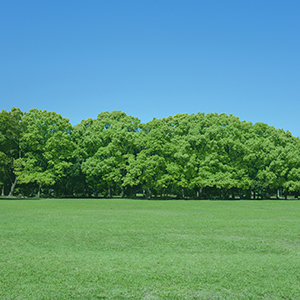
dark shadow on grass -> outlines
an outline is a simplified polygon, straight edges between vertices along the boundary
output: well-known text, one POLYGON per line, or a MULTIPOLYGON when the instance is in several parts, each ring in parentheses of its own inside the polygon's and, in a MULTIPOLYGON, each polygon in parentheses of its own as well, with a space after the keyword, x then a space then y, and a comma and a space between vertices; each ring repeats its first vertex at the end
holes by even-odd
POLYGON ((58 199, 71 200, 123 200, 121 199, 128 200, 132 200, 130 201, 136 200, 141 201, 139 200, 148 201, 215 201, 219 202, 224 201, 228 202, 229 201, 235 202, 236 201, 292 201, 299 201, 300 199, 296 198, 291 198, 283 199, 285 198, 278 199, 274 198, 270 199, 218 199, 206 199, 188 198, 156 197, 147 198, 139 197, 132 198, 128 197, 123 198, 119 196, 115 196, 110 198, 102 197, 57 197, 59 198, 51 197, 9 197, 1 196, 0 201, 21 201, 32 200, 36 201, 47 200, 54 200, 58 199))
POLYGON ((30 197, 0 197, 0 202, 1 200, 6 201, 18 201, 22 200, 20 201, 33 200, 43 200, 48 198, 44 198, 30 197))

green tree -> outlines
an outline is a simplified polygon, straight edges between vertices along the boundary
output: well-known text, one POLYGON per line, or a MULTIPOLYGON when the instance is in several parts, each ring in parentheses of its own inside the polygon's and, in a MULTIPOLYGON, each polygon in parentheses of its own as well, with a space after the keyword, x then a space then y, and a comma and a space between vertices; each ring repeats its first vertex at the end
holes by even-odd
POLYGON ((82 165, 82 169, 89 181, 94 183, 94 187, 96 190, 103 189, 108 197, 112 196, 113 188, 115 191, 120 190, 123 197, 124 195, 125 178, 127 171, 128 158, 135 153, 134 142, 135 136, 138 131, 140 122, 139 119, 127 115, 123 112, 117 111, 110 112, 112 113, 104 112, 99 114, 96 120, 92 122, 91 126, 87 128, 82 139, 81 144, 86 145, 87 149, 84 155, 85 159, 82 165), (106 187, 102 188, 105 182, 106 187))
POLYGON ((17 108, 12 108, 10 112, 2 110, 0 114, 0 182, 2 185, 2 195, 6 194, 5 193, 5 187, 10 187, 10 190, 8 196, 12 196, 17 182, 17 178, 14 172, 15 171, 14 164, 15 160, 19 157, 20 153, 19 145, 20 141, 21 127, 20 122, 22 114, 21 110, 17 108))
POLYGON ((58 113, 45 111, 35 109, 31 109, 29 112, 24 114, 21 122, 23 130, 21 142, 22 157, 16 160, 16 165, 21 166, 17 172, 19 183, 36 183, 38 187, 38 191, 37 195, 39 198, 42 187, 48 187, 53 185, 59 181, 61 177, 65 176, 65 170, 71 165, 70 161, 74 147, 70 134, 73 129, 68 119, 64 118, 58 113))

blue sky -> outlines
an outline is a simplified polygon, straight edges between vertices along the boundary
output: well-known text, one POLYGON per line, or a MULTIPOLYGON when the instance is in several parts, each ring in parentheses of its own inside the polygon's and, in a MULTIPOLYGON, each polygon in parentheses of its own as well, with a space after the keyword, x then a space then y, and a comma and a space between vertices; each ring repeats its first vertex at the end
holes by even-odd
POLYGON ((10 110, 14 106, 26 111, 32 108, 54 111, 69 119, 73 125, 88 117, 95 118, 102 111, 120 110, 139 118, 143 122, 180 113, 214 112, 232 114, 250 122, 264 122, 271 126, 291 131, 294 136, 300 136, 300 1, 254 0, 249 1, 233 0, 158 0, 111 0, 107 1, 49 0, 0 0, 0 109, 10 110))

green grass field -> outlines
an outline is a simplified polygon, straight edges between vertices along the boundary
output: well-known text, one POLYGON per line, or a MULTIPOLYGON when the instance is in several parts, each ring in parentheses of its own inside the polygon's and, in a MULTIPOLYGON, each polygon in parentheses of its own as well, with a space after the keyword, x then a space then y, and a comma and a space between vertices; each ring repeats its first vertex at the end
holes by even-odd
POLYGON ((259 299, 300 299, 300 201, 158 201, 111 199, 66 200, 0 200, 0 299, 259 299))

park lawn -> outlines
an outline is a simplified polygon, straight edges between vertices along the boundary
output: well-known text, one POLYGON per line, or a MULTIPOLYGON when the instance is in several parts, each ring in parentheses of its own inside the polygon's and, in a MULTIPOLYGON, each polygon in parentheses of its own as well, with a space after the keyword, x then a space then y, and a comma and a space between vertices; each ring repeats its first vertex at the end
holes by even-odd
POLYGON ((41 200, 0 200, 0 299, 300 299, 300 201, 161 201, 110 199, 43 199, 41 200))

